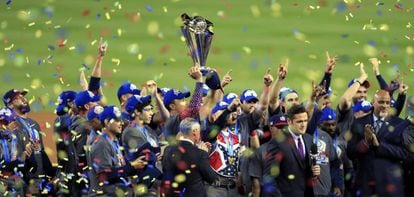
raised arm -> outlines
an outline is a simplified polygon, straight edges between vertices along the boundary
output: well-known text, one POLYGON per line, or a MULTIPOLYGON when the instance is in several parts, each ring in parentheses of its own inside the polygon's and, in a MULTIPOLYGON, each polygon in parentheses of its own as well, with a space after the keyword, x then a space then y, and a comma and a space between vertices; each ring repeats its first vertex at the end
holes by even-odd
POLYGON ((381 89, 389 91, 389 88, 387 83, 383 78, 380 73, 379 66, 380 63, 377 58, 370 58, 369 60, 370 62, 373 66, 373 71, 375 75, 380 86, 380 90, 381 89))
POLYGON ((356 82, 354 83, 349 87, 348 88, 342 96, 338 104, 338 107, 340 111, 345 111, 350 110, 353 96, 356 94, 360 86, 367 80, 368 76, 365 71, 363 63, 361 63, 360 66, 360 75, 356 82))
POLYGON ((97 59, 92 72, 88 89, 89 90, 93 92, 95 94, 100 93, 98 94, 103 95, 102 89, 100 88, 101 70, 101 66, 103 58, 106 53, 107 48, 107 44, 106 42, 104 43, 102 42, 102 38, 100 38, 100 40, 98 48, 98 54, 97 59))
POLYGON ((273 84, 270 91, 269 100, 269 107, 272 112, 274 112, 277 108, 278 107, 280 102, 279 97, 280 89, 282 88, 284 79, 287 75, 288 71, 288 64, 289 62, 287 58, 284 64, 280 64, 278 70, 278 74, 277 72, 278 77, 276 83, 273 83, 273 84))
POLYGON ((333 56, 333 57, 330 56, 328 51, 326 51, 326 68, 323 79, 321 81, 319 84, 320 85, 325 85, 325 90, 327 91, 329 89, 331 81, 332 74, 337 61, 337 56, 333 56))
POLYGON ((258 104, 259 104, 258 109, 263 112, 264 111, 266 110, 269 104, 269 88, 271 85, 273 81, 273 77, 270 73, 270 69, 269 67, 267 71, 265 74, 263 80, 264 78, 264 84, 262 93, 260 96, 258 104))

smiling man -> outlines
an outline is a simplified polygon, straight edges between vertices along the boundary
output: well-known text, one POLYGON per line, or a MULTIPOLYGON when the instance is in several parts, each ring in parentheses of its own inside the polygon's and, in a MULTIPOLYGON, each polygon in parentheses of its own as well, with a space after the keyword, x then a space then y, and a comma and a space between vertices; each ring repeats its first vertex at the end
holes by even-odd
POLYGON ((348 155, 353 161, 358 163, 355 175, 355 185, 356 193, 360 193, 361 196, 375 195, 380 196, 404 196, 402 176, 398 172, 402 172, 401 161, 407 157, 408 153, 402 144, 402 133, 405 121, 398 117, 394 116, 389 113, 391 99, 389 93, 384 90, 380 90, 375 93, 373 101, 373 109, 371 113, 363 117, 355 119, 351 129, 352 137, 348 143, 347 150, 348 155), (393 185, 393 190, 388 187, 383 187, 386 185, 393 185))

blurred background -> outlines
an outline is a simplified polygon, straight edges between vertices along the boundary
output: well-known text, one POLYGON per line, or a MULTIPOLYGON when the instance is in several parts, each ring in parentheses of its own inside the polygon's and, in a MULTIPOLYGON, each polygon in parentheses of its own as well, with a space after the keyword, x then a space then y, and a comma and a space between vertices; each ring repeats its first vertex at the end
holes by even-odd
POLYGON ((221 76, 232 69, 233 81, 225 90, 238 93, 248 88, 253 88, 260 94, 262 86, 262 77, 270 66, 275 77, 277 66, 288 57, 290 61, 289 70, 285 85, 298 90, 303 99, 307 99, 311 89, 311 80, 319 82, 325 69, 326 61, 325 51, 329 51, 332 56, 337 55, 339 59, 334 72, 332 86, 335 103, 344 91, 349 81, 359 75, 358 64, 363 63, 373 86, 370 90, 371 94, 378 86, 368 60, 371 57, 377 57, 381 60, 380 70, 384 77, 388 81, 400 75, 407 84, 413 88, 414 18, 413 9, 414 1, 409 0, 387 1, 365 1, 348 0, 344 1, 312 0, 283 1, 269 0, 213 0, 205 1, 183 0, 150 0, 128 1, 96 0, 52 0, 20 1, 6 0, 0 2, 0 93, 12 88, 30 90, 29 97, 33 111, 53 112, 57 95, 63 90, 80 90, 79 81, 80 70, 84 70, 86 75, 90 75, 96 59, 98 41, 101 36, 108 44, 108 50, 103 62, 103 88, 108 104, 117 104, 116 93, 118 86, 128 80, 138 85, 150 79, 156 80, 159 86, 193 90, 194 82, 187 75, 187 70, 192 64, 192 60, 188 54, 188 50, 180 31, 182 13, 187 13, 191 16, 200 15, 213 22, 215 33, 207 65, 217 69, 221 76))

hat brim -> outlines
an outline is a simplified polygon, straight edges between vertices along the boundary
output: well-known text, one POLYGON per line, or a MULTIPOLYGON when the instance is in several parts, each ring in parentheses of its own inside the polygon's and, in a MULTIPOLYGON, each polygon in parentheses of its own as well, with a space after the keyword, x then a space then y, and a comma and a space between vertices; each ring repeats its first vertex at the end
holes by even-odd
POLYGON ((182 92, 184 93, 180 93, 177 97, 176 99, 182 99, 190 97, 191 93, 189 92, 182 92))
POLYGON ((275 127, 282 126, 286 126, 289 124, 286 122, 277 122, 279 123, 272 124, 270 125, 275 127))

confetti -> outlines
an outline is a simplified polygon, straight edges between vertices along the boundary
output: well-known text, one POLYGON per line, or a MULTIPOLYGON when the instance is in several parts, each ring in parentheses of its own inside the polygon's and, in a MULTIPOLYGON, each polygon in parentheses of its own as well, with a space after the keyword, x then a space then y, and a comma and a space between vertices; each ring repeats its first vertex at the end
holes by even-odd
POLYGON ((118 67, 120 63, 120 59, 114 58, 113 57, 111 61, 117 65, 118 67))

